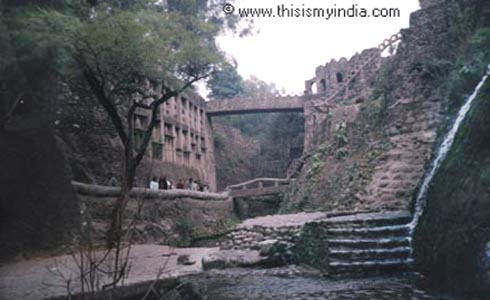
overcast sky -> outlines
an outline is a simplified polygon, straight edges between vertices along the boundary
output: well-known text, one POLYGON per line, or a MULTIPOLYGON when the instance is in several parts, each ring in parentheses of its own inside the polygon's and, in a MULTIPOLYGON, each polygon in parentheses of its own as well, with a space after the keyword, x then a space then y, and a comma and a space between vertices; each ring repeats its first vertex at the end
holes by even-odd
POLYGON ((240 9, 253 8, 270 8, 277 15, 279 6, 288 10, 282 10, 283 14, 308 14, 308 9, 321 8, 326 12, 325 8, 351 8, 350 13, 362 14, 362 7, 370 14, 374 8, 394 8, 400 10, 400 16, 392 18, 340 18, 331 17, 327 21, 326 17, 296 17, 254 18, 255 28, 259 32, 244 38, 229 35, 220 37, 218 40, 221 48, 237 60, 239 73, 245 78, 254 75, 267 82, 275 83, 279 89, 284 88, 286 93, 299 94, 304 91, 304 81, 314 77, 315 68, 333 59, 344 57, 349 58, 356 53, 368 48, 375 47, 384 40, 401 29, 409 27, 409 14, 419 8, 418 0, 287 0, 236 0, 233 2, 235 15, 240 9))

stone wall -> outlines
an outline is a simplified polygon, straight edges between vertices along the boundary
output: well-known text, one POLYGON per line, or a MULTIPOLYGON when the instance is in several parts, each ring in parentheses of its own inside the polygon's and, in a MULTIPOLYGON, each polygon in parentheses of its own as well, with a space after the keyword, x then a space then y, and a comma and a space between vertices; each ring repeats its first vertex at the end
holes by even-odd
POLYGON ((378 165, 371 179, 364 192, 359 195, 360 200, 366 205, 384 208, 408 208, 410 202, 425 171, 426 164, 430 162, 432 149, 437 136, 437 131, 441 122, 441 106, 443 100, 438 90, 440 83, 430 79, 424 66, 432 62, 444 59, 452 62, 457 54, 458 43, 460 38, 455 31, 448 30, 448 24, 457 16, 458 8, 453 5, 446 4, 419 10, 411 15, 410 28, 402 32, 403 40, 396 55, 390 63, 389 79, 391 89, 387 92, 387 104, 385 122, 385 132, 390 146, 384 157, 384 162, 378 165))
MULTIPOLYGON (((206 193, 184 190, 151 191, 137 187, 132 191, 125 217, 124 225, 127 225, 136 220, 132 242, 144 244, 149 243, 182 246, 189 246, 194 240, 204 236, 211 236, 226 231, 234 222, 233 202, 226 193, 219 194, 213 193, 206 193)), ((74 183, 77 198, 81 203, 85 212, 84 217, 90 224, 97 242, 103 243, 109 226, 111 211, 120 192, 119 188, 90 185, 74 183)))
POLYGON ((353 71, 358 75, 351 81, 338 83, 324 94, 312 94, 305 109, 306 125, 305 147, 307 155, 299 175, 299 188, 292 192, 292 206, 302 209, 321 208, 327 210, 335 209, 342 210, 353 210, 357 205, 356 193, 364 189, 368 177, 377 163, 376 158, 370 157, 382 138, 371 123, 375 117, 371 115, 371 108, 379 104, 372 96, 381 75, 380 66, 388 59, 380 57, 378 49, 368 49, 348 60, 333 61, 325 66, 321 66, 318 70, 324 70, 314 80, 322 80, 326 77, 336 77, 336 73, 341 71, 347 78, 353 71), (364 69, 359 69, 359 64, 364 64, 364 69))
POLYGON ((256 250, 261 248, 264 244, 273 244, 277 242, 281 242, 290 244, 294 244, 295 240, 299 237, 303 225, 295 225, 275 227, 263 226, 258 225, 251 227, 240 227, 227 234, 227 239, 219 244, 222 249, 236 249, 241 250, 248 249, 252 249, 256 250))
POLYGON ((279 193, 277 194, 267 194, 259 196, 239 197, 234 197, 234 204, 235 212, 237 216, 241 220, 260 216, 271 215, 276 214, 279 210, 282 199, 282 195, 279 193))
MULTIPOLYGON (((329 214, 318 212, 313 213, 303 213, 287 215, 283 215, 265 216, 246 220, 232 230, 226 235, 226 239, 219 243, 222 249, 259 249, 264 245, 270 246, 276 242, 283 242, 292 245, 298 239, 305 224, 315 223, 319 223, 329 216, 334 216, 340 214, 336 212, 329 214)), ((345 213, 340 213, 342 215, 345 213)))

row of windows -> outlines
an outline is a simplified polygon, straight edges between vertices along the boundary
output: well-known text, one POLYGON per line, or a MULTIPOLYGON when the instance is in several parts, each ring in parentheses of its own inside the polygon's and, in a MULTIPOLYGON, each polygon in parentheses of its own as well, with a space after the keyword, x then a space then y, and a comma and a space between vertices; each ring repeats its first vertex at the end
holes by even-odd
MULTIPOLYGON (((156 160, 163 160, 164 158, 164 145, 160 143, 153 142, 152 145, 152 158, 156 160)), ((183 159, 183 162, 189 164, 190 162, 191 152, 183 151, 179 149, 178 148, 175 152, 176 155, 179 161, 183 159)), ((202 152, 204 153, 195 153, 195 156, 196 160, 200 161, 202 156, 204 155, 205 151, 202 152)), ((174 151, 171 148, 170 151, 174 151)))

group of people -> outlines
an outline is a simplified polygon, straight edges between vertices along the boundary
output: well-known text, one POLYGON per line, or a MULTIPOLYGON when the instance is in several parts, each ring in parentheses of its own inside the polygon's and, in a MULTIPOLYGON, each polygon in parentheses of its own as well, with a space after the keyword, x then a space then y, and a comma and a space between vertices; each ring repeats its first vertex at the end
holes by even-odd
POLYGON ((208 192, 208 186, 203 184, 199 181, 189 178, 187 182, 184 181, 184 179, 180 179, 175 187, 171 180, 167 180, 165 176, 159 180, 155 175, 150 182, 149 186, 150 190, 158 190, 181 189, 185 189, 195 191, 208 192))
MULTIPOLYGON (((158 179, 155 175, 150 182, 149 186, 150 190, 160 190, 181 189, 185 189, 195 191, 206 192, 210 191, 207 185, 203 184, 199 181, 192 178, 189 178, 186 182, 184 179, 180 179, 176 185, 174 186, 173 182, 164 176, 158 179)), ((118 186, 119 184, 116 178, 113 173, 108 173, 108 179, 106 185, 111 186, 118 186)), ((138 186, 137 182, 139 181, 135 177, 134 182, 134 187, 138 186)))
POLYGON ((157 179, 157 177, 153 177, 151 181, 149 186, 150 190, 166 190, 173 189, 173 184, 171 180, 167 180, 165 176, 163 178, 157 179))

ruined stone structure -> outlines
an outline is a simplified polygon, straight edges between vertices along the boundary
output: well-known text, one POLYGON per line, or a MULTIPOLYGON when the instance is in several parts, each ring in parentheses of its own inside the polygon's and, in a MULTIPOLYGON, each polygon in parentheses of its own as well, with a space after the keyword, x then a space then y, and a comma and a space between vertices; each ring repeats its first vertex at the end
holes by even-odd
POLYGON ((385 40, 375 48, 367 49, 355 55, 348 60, 344 57, 337 61, 333 59, 324 65, 318 66, 315 71, 315 77, 305 81, 305 93, 310 101, 306 106, 305 113, 305 130, 307 127, 305 138, 308 142, 306 149, 310 151, 315 148, 313 144, 318 144, 320 139, 325 138, 325 133, 321 131, 329 127, 328 135, 332 135, 337 126, 329 126, 326 122, 337 125, 343 122, 347 123, 356 121, 362 103, 366 102, 371 96, 379 68, 385 60, 382 55, 387 50, 390 55, 394 53, 402 37, 400 32, 385 40))

